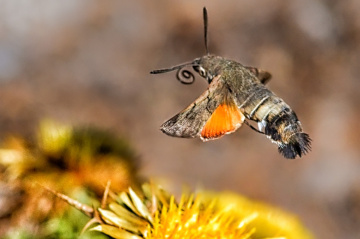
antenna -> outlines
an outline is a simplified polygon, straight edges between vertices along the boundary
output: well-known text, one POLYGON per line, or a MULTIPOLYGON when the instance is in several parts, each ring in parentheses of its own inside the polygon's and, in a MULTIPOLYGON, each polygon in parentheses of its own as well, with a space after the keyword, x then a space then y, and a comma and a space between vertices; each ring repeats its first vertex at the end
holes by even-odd
POLYGON ((187 66, 193 66, 193 67, 198 64, 196 59, 195 61, 191 62, 185 63, 168 68, 160 69, 151 71, 150 74, 159 74, 168 72, 172 71, 177 70, 177 72, 176 76, 179 81, 184 84, 191 84, 194 82, 195 78, 195 76, 189 71, 183 68, 187 66))
POLYGON ((181 69, 186 66, 193 65, 194 65, 194 62, 189 62, 185 63, 178 65, 168 68, 160 69, 151 71, 150 74, 159 74, 168 72, 181 69))
POLYGON ((195 78, 194 74, 187 70, 182 68, 189 66, 193 66, 193 67, 197 65, 197 60, 192 61, 194 62, 189 62, 179 65, 168 68, 150 71, 150 74, 160 74, 165 73, 171 71, 177 70, 176 77, 181 83, 188 85, 194 83, 195 79, 195 78))
POLYGON ((208 19, 207 10, 205 6, 203 9, 203 13, 204 29, 204 38, 205 44, 206 54, 209 54, 208 48, 207 37, 208 21, 208 19))

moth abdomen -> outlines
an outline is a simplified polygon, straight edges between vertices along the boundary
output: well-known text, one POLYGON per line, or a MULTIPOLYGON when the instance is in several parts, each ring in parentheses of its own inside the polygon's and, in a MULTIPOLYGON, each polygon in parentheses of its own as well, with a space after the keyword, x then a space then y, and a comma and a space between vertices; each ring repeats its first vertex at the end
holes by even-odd
POLYGON ((299 133, 294 133, 290 138, 288 143, 284 144, 279 144, 278 149, 278 150, 283 156, 287 158, 292 159, 296 158, 297 154, 300 157, 305 154, 310 150, 310 144, 311 140, 308 134, 301 132, 297 132, 299 133))
POLYGON ((244 102, 242 106, 245 116, 249 119, 257 122, 260 131, 264 132, 266 136, 278 145, 278 150, 285 157, 291 159, 304 155, 310 150, 310 139, 307 134, 303 133, 300 121, 298 119, 294 111, 280 98, 267 89, 260 85, 256 85, 257 89, 252 92, 244 102))
POLYGON ((270 113, 266 119, 265 133, 272 141, 278 145, 278 151, 285 157, 290 159, 294 159, 298 156, 300 157, 305 154, 310 150, 310 143, 311 141, 309 135, 303 132, 302 129, 301 124, 296 115, 289 107, 285 106, 282 111, 275 115, 270 113))

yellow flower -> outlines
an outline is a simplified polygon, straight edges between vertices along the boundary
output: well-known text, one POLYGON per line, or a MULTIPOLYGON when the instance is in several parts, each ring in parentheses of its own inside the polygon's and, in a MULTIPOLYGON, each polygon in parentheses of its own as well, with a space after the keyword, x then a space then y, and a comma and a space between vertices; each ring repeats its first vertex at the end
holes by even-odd
POLYGON ((130 188, 128 193, 123 192, 115 198, 116 202, 108 203, 108 209, 98 209, 100 225, 95 226, 92 230, 100 231, 114 238, 153 239, 183 239, 202 238, 206 239, 217 238, 230 239, 234 238, 243 239, 257 238, 278 239, 282 238, 295 239, 309 239, 314 237, 304 228, 294 216, 272 207, 261 203, 251 201, 238 195, 231 193, 226 193, 202 192, 195 195, 183 195, 177 203, 175 198, 160 188, 146 183, 142 188, 141 197, 130 188))

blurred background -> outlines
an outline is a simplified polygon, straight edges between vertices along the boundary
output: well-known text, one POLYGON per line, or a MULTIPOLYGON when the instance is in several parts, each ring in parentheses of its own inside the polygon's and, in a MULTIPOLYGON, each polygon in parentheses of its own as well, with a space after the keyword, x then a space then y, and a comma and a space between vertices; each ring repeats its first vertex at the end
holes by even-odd
POLYGON ((108 1, 70 0, 66 1, 46 0, 26 0, 21 1, 1 0, 0 17, 0 140, 11 134, 30 137, 42 119, 49 118, 69 125, 89 125, 107 129, 125 136, 136 150, 141 163, 140 174, 146 178, 155 178, 163 183, 174 192, 179 192, 184 184, 194 189, 201 188, 220 191, 229 190, 278 206, 296 214, 317 238, 360 238, 360 125, 357 121, 360 114, 360 80, 360 2, 356 0, 341 1, 307 0, 276 1, 272 0, 180 1, 161 0, 157 1, 136 0, 108 1), (244 126, 234 133, 219 140, 204 143, 197 139, 169 138, 158 129, 161 124, 187 106, 206 89, 208 83, 199 76, 193 85, 180 84, 173 73, 150 75, 149 71, 189 61, 204 54, 202 7, 207 6, 209 18, 209 49, 211 53, 233 59, 245 65, 258 67, 270 71, 273 77, 267 86, 287 102, 298 115, 304 129, 313 138, 312 151, 302 159, 286 160, 277 151, 277 147, 265 137, 244 126))

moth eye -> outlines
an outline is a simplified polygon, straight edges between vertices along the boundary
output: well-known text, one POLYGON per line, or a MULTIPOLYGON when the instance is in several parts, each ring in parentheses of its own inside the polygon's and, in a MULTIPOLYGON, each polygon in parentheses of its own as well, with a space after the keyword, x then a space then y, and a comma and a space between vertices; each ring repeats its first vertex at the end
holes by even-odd
POLYGON ((200 67, 200 68, 199 72, 202 77, 206 78, 206 72, 204 68, 200 67))
POLYGON ((197 65, 194 65, 193 68, 196 72, 199 72, 199 68, 201 68, 197 65))
POLYGON ((211 81, 212 83, 213 76, 210 74, 207 75, 207 79, 210 85, 211 81))

